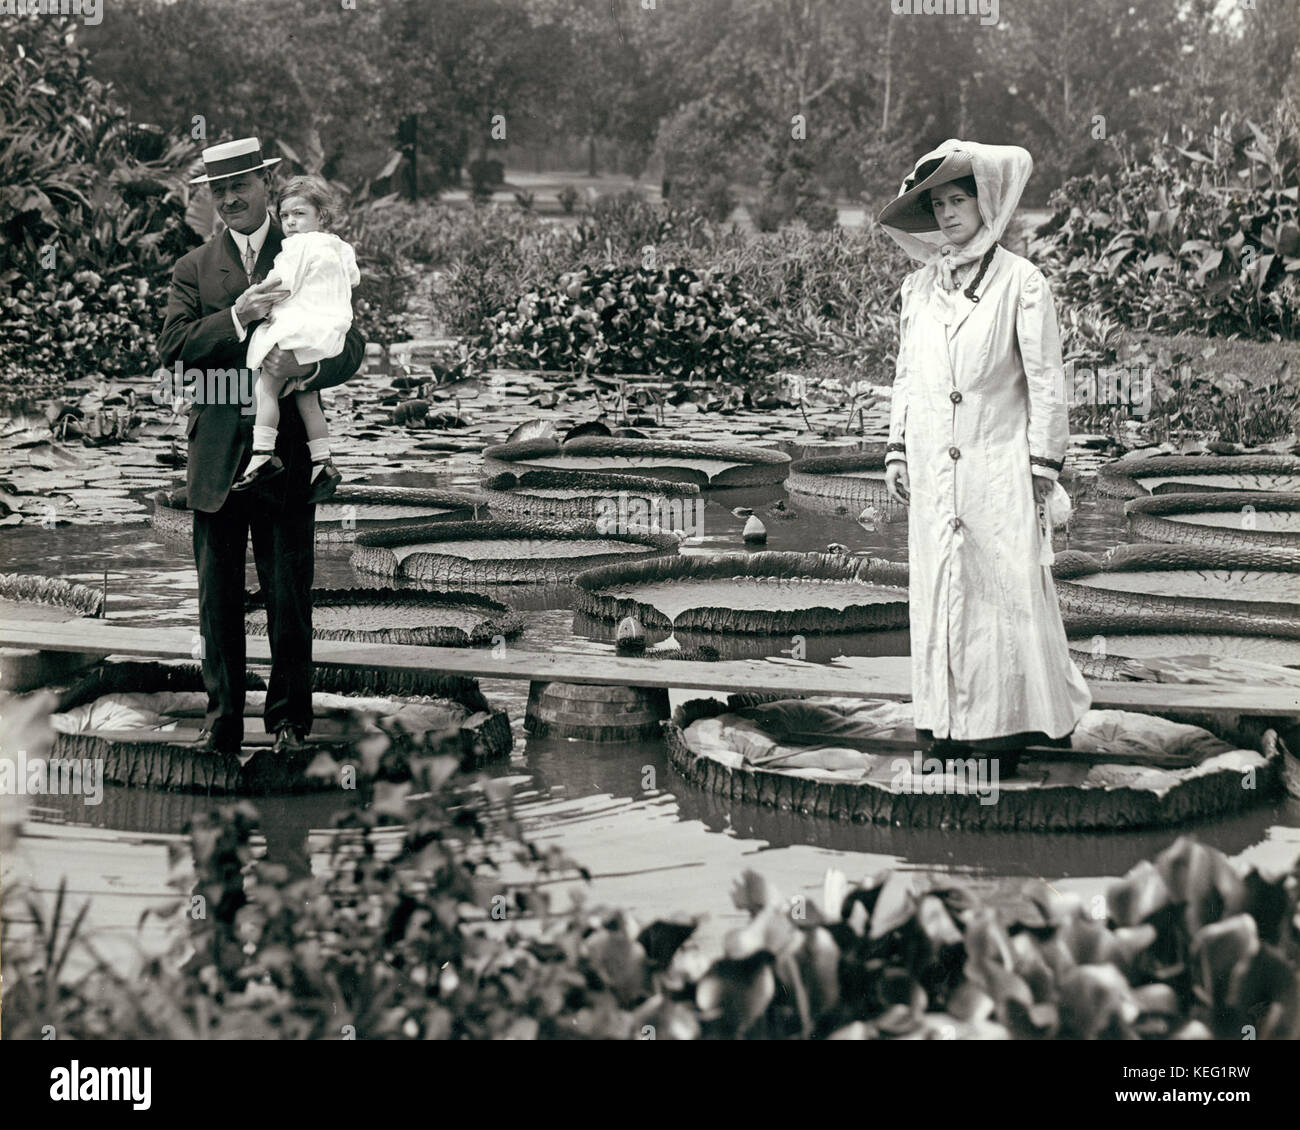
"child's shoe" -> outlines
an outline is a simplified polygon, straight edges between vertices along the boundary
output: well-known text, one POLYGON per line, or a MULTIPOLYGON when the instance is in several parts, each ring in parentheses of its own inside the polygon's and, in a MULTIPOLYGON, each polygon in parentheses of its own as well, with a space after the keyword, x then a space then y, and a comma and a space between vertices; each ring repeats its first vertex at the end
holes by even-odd
POLYGON ((312 465, 321 469, 312 481, 311 490, 307 500, 309 504, 313 504, 325 501, 332 496, 342 480, 342 476, 332 461, 328 459, 322 463, 312 465))
POLYGON ((231 491, 244 491, 263 484, 283 472, 285 468, 281 459, 273 453, 269 458, 253 466, 244 473, 231 487, 231 491))

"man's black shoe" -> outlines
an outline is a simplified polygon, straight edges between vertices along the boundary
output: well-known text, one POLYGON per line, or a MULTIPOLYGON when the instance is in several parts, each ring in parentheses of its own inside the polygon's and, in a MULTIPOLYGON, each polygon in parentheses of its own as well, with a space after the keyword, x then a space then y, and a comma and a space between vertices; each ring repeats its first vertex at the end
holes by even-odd
POLYGON ((285 470, 282 460, 277 455, 272 455, 269 459, 261 463, 253 470, 247 472, 236 481, 231 487, 231 491, 244 491, 260 485, 280 474, 285 470))
POLYGON ((193 747, 194 752, 213 755, 220 754, 239 755, 241 744, 237 741, 233 742, 227 739, 219 741, 211 729, 205 727, 200 731, 193 747))
POLYGON ((307 500, 309 504, 320 503, 332 496, 342 480, 342 475, 331 461, 327 460, 321 466, 321 471, 312 482, 311 490, 307 500))
POLYGON ((277 728, 273 749, 274 754, 290 754, 300 752, 307 748, 306 737, 290 724, 286 723, 277 728))

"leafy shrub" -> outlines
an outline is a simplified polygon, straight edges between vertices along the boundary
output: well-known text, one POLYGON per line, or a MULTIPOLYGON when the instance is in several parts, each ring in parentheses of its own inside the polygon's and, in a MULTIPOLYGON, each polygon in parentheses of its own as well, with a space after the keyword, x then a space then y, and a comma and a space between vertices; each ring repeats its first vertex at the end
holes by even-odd
POLYGON ((753 214, 754 221, 759 230, 765 232, 775 231, 795 220, 801 221, 814 231, 828 231, 838 224, 838 211, 828 199, 817 178, 813 163, 804 149, 797 146, 772 152, 767 163, 762 194, 753 214))
POLYGON ((620 193, 604 195, 597 199, 575 230, 578 248, 603 251, 604 257, 613 262, 640 261, 644 247, 654 247, 658 253, 683 247, 701 247, 709 244, 711 233, 703 217, 694 211, 648 202, 637 190, 628 190, 620 193))
POLYGON ((682 379, 733 378, 772 371, 795 357, 795 344, 744 290, 736 276, 724 281, 718 276, 674 266, 655 270, 607 266, 594 270, 585 267, 558 277, 555 283, 526 292, 512 310, 503 310, 491 318, 491 352, 503 364, 549 369, 581 370, 602 373, 657 373, 682 379))
POLYGON ((519 296, 580 260, 580 244, 571 229, 541 222, 533 215, 495 206, 474 211, 472 216, 462 213, 445 248, 447 267, 442 277, 432 282, 432 304, 439 322, 451 332, 479 341, 487 338, 491 316, 516 303, 519 296))
POLYGON ((525 190, 515 191, 514 195, 516 202, 522 211, 529 212, 533 210, 536 198, 534 193, 525 190))
POLYGON ((155 132, 135 128, 115 98, 88 74, 85 54, 67 39, 68 20, 54 18, 15 24, 20 51, 7 51, 0 61, 0 188, 0 301, 8 326, 0 346, 0 363, 10 380, 57 388, 63 380, 91 375, 136 375, 156 366, 155 342, 173 261, 199 241, 185 223, 185 143, 160 144, 155 132), (134 154, 158 154, 154 160, 141 160, 134 154))
POLYGON ((903 278, 915 267, 901 249, 880 230, 835 228, 821 234, 798 226, 748 238, 719 242, 709 258, 721 274, 738 276, 746 290, 799 345, 805 361, 821 357, 844 361, 860 367, 862 377, 877 383, 892 383, 898 345, 899 293, 903 278))
POLYGON ((718 224, 725 223, 736 206, 737 202, 731 190, 729 178, 724 175, 718 174, 707 179, 703 184, 694 203, 699 212, 712 223, 718 224))
POLYGON ((1129 158, 1116 176, 1074 178, 1050 197, 1053 218, 1042 227, 1033 253, 1052 271, 1054 284, 1067 303, 1097 304, 1129 326, 1171 332, 1188 330, 1210 335, 1295 338, 1300 332, 1300 132, 1294 112, 1277 112, 1268 132, 1251 122, 1236 125, 1224 117, 1209 137, 1197 139, 1186 130, 1182 145, 1166 144, 1142 164, 1129 158))

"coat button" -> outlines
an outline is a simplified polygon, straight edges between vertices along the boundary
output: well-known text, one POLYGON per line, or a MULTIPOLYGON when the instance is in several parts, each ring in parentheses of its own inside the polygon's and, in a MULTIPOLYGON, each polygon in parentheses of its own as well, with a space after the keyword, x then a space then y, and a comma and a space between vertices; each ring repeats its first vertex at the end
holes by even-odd
POLYGON ((954 446, 949 448, 948 452, 952 460, 956 460, 960 458, 960 450, 954 446))
POLYGON ((962 402, 962 395, 960 391, 954 390, 950 392, 950 400, 955 404, 962 402))
POLYGON ((958 532, 962 527, 962 523, 959 517, 955 517, 951 519, 950 524, 953 530, 958 532))

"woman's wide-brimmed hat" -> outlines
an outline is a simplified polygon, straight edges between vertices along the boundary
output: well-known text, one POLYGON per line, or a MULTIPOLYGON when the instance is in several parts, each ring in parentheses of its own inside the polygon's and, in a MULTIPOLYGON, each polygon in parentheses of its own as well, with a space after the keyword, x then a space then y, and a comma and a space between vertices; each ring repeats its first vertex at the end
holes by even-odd
POLYGON ((202 184, 266 168, 280 162, 280 158, 263 159, 259 138, 248 137, 208 147, 203 150, 202 157, 205 168, 205 175, 190 180, 190 184, 202 184))
POLYGON ((972 174, 972 158, 968 153, 956 151, 939 158, 923 161, 916 166, 912 175, 904 183, 899 195, 882 210, 878 217, 878 223, 907 232, 940 231, 932 211, 926 207, 925 193, 928 189, 972 174))

